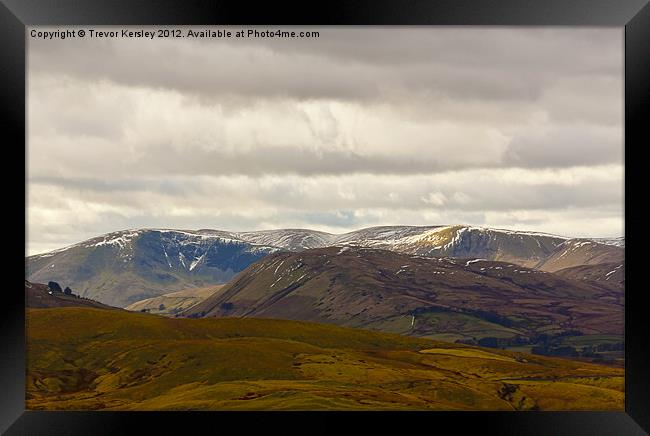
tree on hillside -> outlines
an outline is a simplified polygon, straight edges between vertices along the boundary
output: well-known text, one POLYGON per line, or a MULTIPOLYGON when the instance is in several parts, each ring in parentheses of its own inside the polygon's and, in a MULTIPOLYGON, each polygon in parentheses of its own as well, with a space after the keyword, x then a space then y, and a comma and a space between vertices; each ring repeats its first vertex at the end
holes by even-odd
POLYGON ((159 306, 158 310, 161 311, 165 310, 165 305, 161 303, 159 306))
POLYGON ((72 295, 72 291, 70 287, 66 287, 63 292, 64 292, 64 294, 68 295, 72 295))
POLYGON ((54 292, 57 292, 62 293, 63 291, 61 287, 58 283, 53 281, 49 281, 47 287, 54 292))

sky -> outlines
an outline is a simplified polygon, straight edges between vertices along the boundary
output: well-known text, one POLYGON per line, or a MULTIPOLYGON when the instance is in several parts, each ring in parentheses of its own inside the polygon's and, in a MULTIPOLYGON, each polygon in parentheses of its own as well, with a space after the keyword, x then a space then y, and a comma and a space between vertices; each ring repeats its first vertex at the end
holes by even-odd
POLYGON ((583 237, 623 236, 623 32, 622 28, 430 27, 318 27, 319 38, 183 38, 177 39, 91 38, 41 39, 28 37, 27 252, 33 254, 59 248, 111 231, 142 227, 187 229, 256 230, 276 228, 307 228, 338 233, 376 225, 431 225, 464 224, 583 237))

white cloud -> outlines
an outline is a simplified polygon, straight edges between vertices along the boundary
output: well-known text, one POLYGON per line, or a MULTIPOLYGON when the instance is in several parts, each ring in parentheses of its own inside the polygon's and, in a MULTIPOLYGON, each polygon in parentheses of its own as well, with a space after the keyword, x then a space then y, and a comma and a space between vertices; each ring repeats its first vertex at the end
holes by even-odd
POLYGON ((423 197, 422 196, 422 201, 427 204, 435 206, 444 206, 447 201, 447 198, 443 193, 439 192, 430 192, 427 196, 423 197))

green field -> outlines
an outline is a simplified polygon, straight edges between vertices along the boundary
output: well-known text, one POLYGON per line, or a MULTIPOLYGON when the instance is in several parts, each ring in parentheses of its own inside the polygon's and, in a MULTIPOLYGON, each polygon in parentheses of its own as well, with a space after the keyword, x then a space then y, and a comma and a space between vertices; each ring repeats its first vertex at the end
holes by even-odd
POLYGON ((454 344, 404 336, 304 322, 266 319, 176 319, 147 314, 86 308, 56 308, 52 309, 27 309, 28 352, 27 409, 70 410, 261 410, 349 410, 370 409, 393 410, 623 410, 623 369, 585 363, 454 344))

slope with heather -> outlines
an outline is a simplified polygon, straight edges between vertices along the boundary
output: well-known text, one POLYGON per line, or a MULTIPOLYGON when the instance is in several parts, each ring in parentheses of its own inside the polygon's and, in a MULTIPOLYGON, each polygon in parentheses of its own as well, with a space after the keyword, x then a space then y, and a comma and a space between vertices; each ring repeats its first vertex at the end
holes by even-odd
POLYGON ((250 266, 214 295, 185 312, 185 316, 204 317, 258 317, 292 319, 374 329, 388 332, 450 340, 480 340, 484 338, 501 338, 511 340, 511 345, 533 345, 552 337, 571 335, 610 335, 622 338, 624 295, 618 286, 602 286, 508 263, 471 259, 430 258, 396 253, 384 250, 347 247, 331 247, 295 253, 276 253, 250 266))
POLYGON ((625 285, 625 272, 624 263, 614 262, 591 265, 580 265, 562 269, 555 272, 556 275, 569 279, 586 282, 596 286, 608 289, 617 289, 623 292, 625 285))

